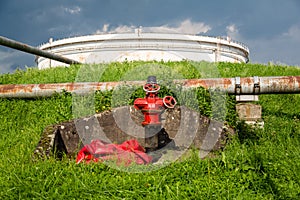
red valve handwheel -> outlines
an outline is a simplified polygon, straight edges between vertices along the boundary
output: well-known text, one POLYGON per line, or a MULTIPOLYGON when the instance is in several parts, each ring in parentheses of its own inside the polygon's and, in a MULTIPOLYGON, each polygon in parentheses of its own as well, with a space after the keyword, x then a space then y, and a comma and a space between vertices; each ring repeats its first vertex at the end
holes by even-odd
POLYGON ((174 98, 171 96, 167 96, 163 98, 163 102, 166 107, 169 108, 174 108, 177 102, 176 102, 175 98, 174 98))
POLYGON ((147 83, 149 84, 145 84, 143 88, 145 90, 143 91, 150 92, 156 92, 160 90, 160 86, 157 84, 153 84, 147 83))

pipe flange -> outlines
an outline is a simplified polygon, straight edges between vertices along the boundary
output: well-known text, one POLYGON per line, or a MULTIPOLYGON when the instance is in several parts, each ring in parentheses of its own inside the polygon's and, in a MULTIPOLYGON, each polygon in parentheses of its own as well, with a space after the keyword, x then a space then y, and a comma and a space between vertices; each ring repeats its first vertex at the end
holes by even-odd
POLYGON ((254 76, 253 78, 254 80, 253 93, 255 94, 259 94, 260 92, 260 81, 258 76, 254 76))
POLYGON ((235 77, 235 92, 238 96, 241 92, 241 86, 240 77, 235 77))

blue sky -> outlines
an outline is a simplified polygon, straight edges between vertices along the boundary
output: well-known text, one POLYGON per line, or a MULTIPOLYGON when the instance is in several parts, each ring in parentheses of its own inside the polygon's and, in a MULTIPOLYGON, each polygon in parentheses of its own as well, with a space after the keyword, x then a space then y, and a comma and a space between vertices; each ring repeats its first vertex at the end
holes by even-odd
MULTIPOLYGON (((270 61, 275 63, 300 66, 300 0, 253 0, 249 1, 233 0, 211 0, 207 1, 197 0, 0 0, 0 35, 35 46, 39 45, 48 41, 50 37, 58 39, 74 36, 92 34, 104 32, 130 30, 140 26, 172 30, 194 34, 200 34, 212 36, 227 36, 246 44, 250 49, 250 63, 266 63, 270 61)), ((17 67, 21 68, 35 66, 34 56, 4 47, 0 46, 0 73, 12 72, 17 67)))

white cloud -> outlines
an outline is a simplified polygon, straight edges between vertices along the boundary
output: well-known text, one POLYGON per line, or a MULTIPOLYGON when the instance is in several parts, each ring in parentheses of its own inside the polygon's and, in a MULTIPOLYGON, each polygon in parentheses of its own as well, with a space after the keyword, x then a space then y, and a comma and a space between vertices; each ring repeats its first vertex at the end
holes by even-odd
POLYGON ((79 14, 81 12, 81 8, 77 6, 76 6, 72 8, 65 7, 63 8, 66 13, 75 14, 79 14))
POLYGON ((104 24, 102 30, 103 32, 107 32, 109 27, 109 24, 104 24))
POLYGON ((252 38, 250 39, 239 34, 238 33, 239 40, 247 45, 250 49, 250 61, 255 60, 256 62, 263 63, 267 64, 268 62, 272 62, 279 65, 290 65, 299 66, 300 61, 300 57, 298 56, 300 49, 299 45, 300 39, 300 26, 294 25, 289 28, 281 33, 267 38, 252 38))
MULTIPOLYGON (((211 27, 202 22, 193 22, 189 19, 185 20, 177 23, 177 25, 175 26, 164 25, 155 27, 144 27, 143 26, 142 31, 149 32, 171 32, 175 33, 192 34, 196 34, 205 33, 211 29, 211 27)), ((107 33, 118 32, 116 33, 123 32, 133 32, 139 27, 133 25, 129 26, 125 25, 121 25, 115 28, 109 28, 110 24, 104 24, 102 29, 96 31, 96 33, 107 33)))
POLYGON ((10 52, 0 51, 0 74, 5 73, 11 72, 11 66, 13 63, 9 60, 13 60, 12 59, 16 53, 14 52, 10 52))
POLYGON ((232 39, 236 40, 240 39, 240 36, 239 31, 235 24, 231 24, 227 26, 226 29, 227 36, 231 37, 232 39))
POLYGON ((300 26, 296 25, 294 25, 290 27, 287 32, 283 33, 283 36, 286 37, 293 39, 300 40, 300 26))
POLYGON ((0 51, 0 60, 5 60, 3 59, 11 58, 13 54, 13 53, 6 52, 2 51, 0 51))
POLYGON ((59 32, 72 32, 74 30, 75 26, 70 24, 68 25, 60 25, 52 27, 50 27, 46 30, 51 34, 55 34, 59 32))
POLYGON ((110 28, 110 25, 108 24, 104 24, 102 28, 102 29, 96 31, 97 34, 108 33, 121 33, 128 32, 132 32, 138 27, 133 26, 121 25, 115 28, 110 28))
POLYGON ((0 63, 0 74, 8 73, 12 72, 12 71, 11 67, 12 63, 0 63))
POLYGON ((179 23, 178 24, 178 25, 174 27, 171 27, 167 25, 159 26, 161 27, 155 27, 162 30, 178 32, 179 33, 192 34, 196 34, 205 33, 211 29, 211 27, 202 22, 192 22, 191 20, 187 19, 179 23))
POLYGON ((4 49, 0 49, 0 74, 5 73, 12 73, 16 68, 20 68, 22 69, 26 66, 33 66, 34 56, 20 51, 15 50, 9 51, 11 50, 7 51, 4 49), (21 65, 19 65, 19 63, 24 63, 21 65))
POLYGON ((116 33, 121 32, 129 32, 137 28, 134 26, 130 26, 122 25, 120 26, 119 26, 112 30, 114 32, 118 32, 116 33))

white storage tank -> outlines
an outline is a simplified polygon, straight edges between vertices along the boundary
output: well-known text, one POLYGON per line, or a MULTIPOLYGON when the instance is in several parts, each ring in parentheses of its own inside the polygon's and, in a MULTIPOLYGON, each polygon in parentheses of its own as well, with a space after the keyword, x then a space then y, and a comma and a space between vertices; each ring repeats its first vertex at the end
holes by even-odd
MULTIPOLYGON (((249 50, 247 46, 237 41, 232 41, 229 37, 225 38, 171 33, 145 33, 139 29, 133 33, 117 33, 90 35, 69 38, 57 40, 54 41, 50 38, 49 42, 40 46, 39 48, 84 63, 97 63, 118 62, 138 60, 147 61, 155 60, 160 61, 179 61, 183 60, 202 61, 210 61, 217 62, 221 61, 230 62, 248 62, 249 56, 249 50)), ((39 69, 60 66, 66 66, 66 64, 56 61, 41 57, 37 57, 36 61, 39 69)))

